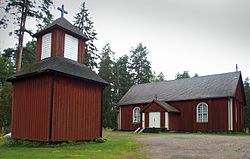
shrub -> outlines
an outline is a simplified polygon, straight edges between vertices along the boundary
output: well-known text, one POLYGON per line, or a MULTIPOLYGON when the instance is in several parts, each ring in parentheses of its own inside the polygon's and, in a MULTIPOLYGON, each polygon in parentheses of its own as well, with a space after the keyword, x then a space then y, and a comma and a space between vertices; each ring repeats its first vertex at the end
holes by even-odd
POLYGON ((11 138, 4 138, 4 145, 10 147, 17 145, 17 141, 11 138))
POLYGON ((4 145, 8 147, 21 146, 32 147, 36 147, 44 145, 42 142, 38 142, 23 140, 16 140, 12 138, 4 138, 4 145))
POLYGON ((245 134, 246 132, 248 135, 249 131, 249 128, 246 128, 245 130, 245 134))
POLYGON ((96 140, 95 138, 95 142, 98 143, 103 143, 107 141, 107 139, 102 137, 98 137, 96 140))

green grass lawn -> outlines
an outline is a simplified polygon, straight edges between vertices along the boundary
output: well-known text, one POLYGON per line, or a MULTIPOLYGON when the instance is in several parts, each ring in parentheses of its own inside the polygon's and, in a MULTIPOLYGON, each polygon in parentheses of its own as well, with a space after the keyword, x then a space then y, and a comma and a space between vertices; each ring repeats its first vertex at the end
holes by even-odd
POLYGON ((108 135, 108 137, 110 133, 112 137, 113 136, 116 136, 114 135, 121 136, 131 137, 144 136, 151 136, 168 135, 207 135, 224 136, 249 136, 250 138, 250 133, 236 132, 167 132, 151 133, 139 133, 141 134, 130 132, 132 131, 113 131, 110 129, 105 129, 105 131, 108 135))
POLYGON ((8 147, 3 145, 3 140, 0 141, 0 158, 9 159, 33 159, 31 158, 40 159, 48 159, 52 158, 54 159, 61 158, 59 159, 65 158, 94 159, 115 159, 120 158, 124 159, 129 158, 144 158, 143 154, 138 153, 138 149, 140 146, 135 139, 129 138, 110 138, 104 143, 93 143, 95 142, 84 143, 77 145, 68 145, 52 147, 50 146, 36 147, 20 146, 8 147))
POLYGON ((0 159, 49 159, 51 158, 56 159, 60 158, 60 159, 64 158, 95 159, 121 159, 134 158, 132 159, 141 158, 145 158, 147 154, 143 154, 139 152, 139 148, 144 145, 138 143, 135 138, 141 136, 148 135, 152 136, 167 135, 217 135, 224 136, 222 135, 237 136, 246 136, 246 135, 250 137, 250 134, 238 133, 175 133, 171 132, 161 133, 147 133, 135 134, 130 132, 118 131, 112 131, 109 129, 104 129, 104 135, 108 140, 104 143, 94 143, 96 142, 77 143, 55 146, 23 146, 17 145, 19 146, 8 147, 4 145, 4 141, 2 137, 0 137, 0 159))

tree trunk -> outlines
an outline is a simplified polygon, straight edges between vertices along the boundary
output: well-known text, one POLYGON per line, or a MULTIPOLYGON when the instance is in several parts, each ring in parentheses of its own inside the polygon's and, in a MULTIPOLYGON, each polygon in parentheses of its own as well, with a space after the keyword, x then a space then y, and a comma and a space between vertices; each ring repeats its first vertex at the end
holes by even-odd
POLYGON ((24 5, 22 7, 22 11, 21 15, 22 13, 21 17, 19 37, 17 38, 19 38, 18 49, 17 59, 16 66, 16 72, 19 72, 21 69, 22 60, 23 46, 23 41, 25 28, 25 24, 27 15, 27 7, 24 2, 24 5))

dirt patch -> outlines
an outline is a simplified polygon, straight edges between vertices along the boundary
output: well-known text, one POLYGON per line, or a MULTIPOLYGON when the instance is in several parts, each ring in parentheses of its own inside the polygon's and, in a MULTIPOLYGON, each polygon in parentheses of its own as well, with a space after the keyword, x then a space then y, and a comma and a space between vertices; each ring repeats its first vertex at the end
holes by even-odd
POLYGON ((145 145, 141 150, 142 153, 148 153, 149 158, 156 159, 201 159, 199 158, 208 159, 214 158, 219 159, 250 159, 250 137, 246 136, 220 136, 198 135, 170 135, 166 136, 163 135, 159 136, 141 136, 136 139, 145 145))

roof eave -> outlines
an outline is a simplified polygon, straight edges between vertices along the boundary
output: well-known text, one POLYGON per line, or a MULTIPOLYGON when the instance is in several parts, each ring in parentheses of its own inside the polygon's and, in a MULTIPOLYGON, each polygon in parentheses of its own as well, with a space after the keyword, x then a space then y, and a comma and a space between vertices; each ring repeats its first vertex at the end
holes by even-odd
POLYGON ((57 71, 50 69, 44 69, 46 70, 38 71, 34 72, 25 74, 23 75, 11 77, 7 79, 8 82, 12 82, 23 79, 38 75, 40 75, 46 73, 52 73, 60 75, 67 76, 78 79, 83 80, 85 80, 91 82, 96 83, 103 86, 104 87, 108 86, 109 84, 106 82, 102 82, 94 80, 88 79, 89 78, 84 78, 77 76, 72 75, 65 73, 57 71))
POLYGON ((52 26, 51 27, 44 30, 42 30, 34 34, 33 33, 33 37, 37 37, 36 38, 43 34, 49 33, 50 32, 54 29, 57 28, 63 30, 68 33, 70 33, 70 34, 75 36, 76 37, 85 41, 91 40, 86 36, 85 35, 81 35, 74 33, 74 32, 63 27, 60 25, 56 24, 52 26))
MULTIPOLYGON (((234 97, 234 94, 233 96, 229 95, 230 96, 223 96, 209 97, 204 97, 189 99, 183 99, 169 100, 163 100, 161 101, 169 102, 184 101, 198 100, 207 99, 205 100, 210 99, 214 99, 223 98, 234 97)), ((144 101, 146 102, 142 102, 136 103, 137 102, 125 103, 118 103, 119 106, 133 105, 136 104, 146 104, 152 102, 150 101, 144 101)))

